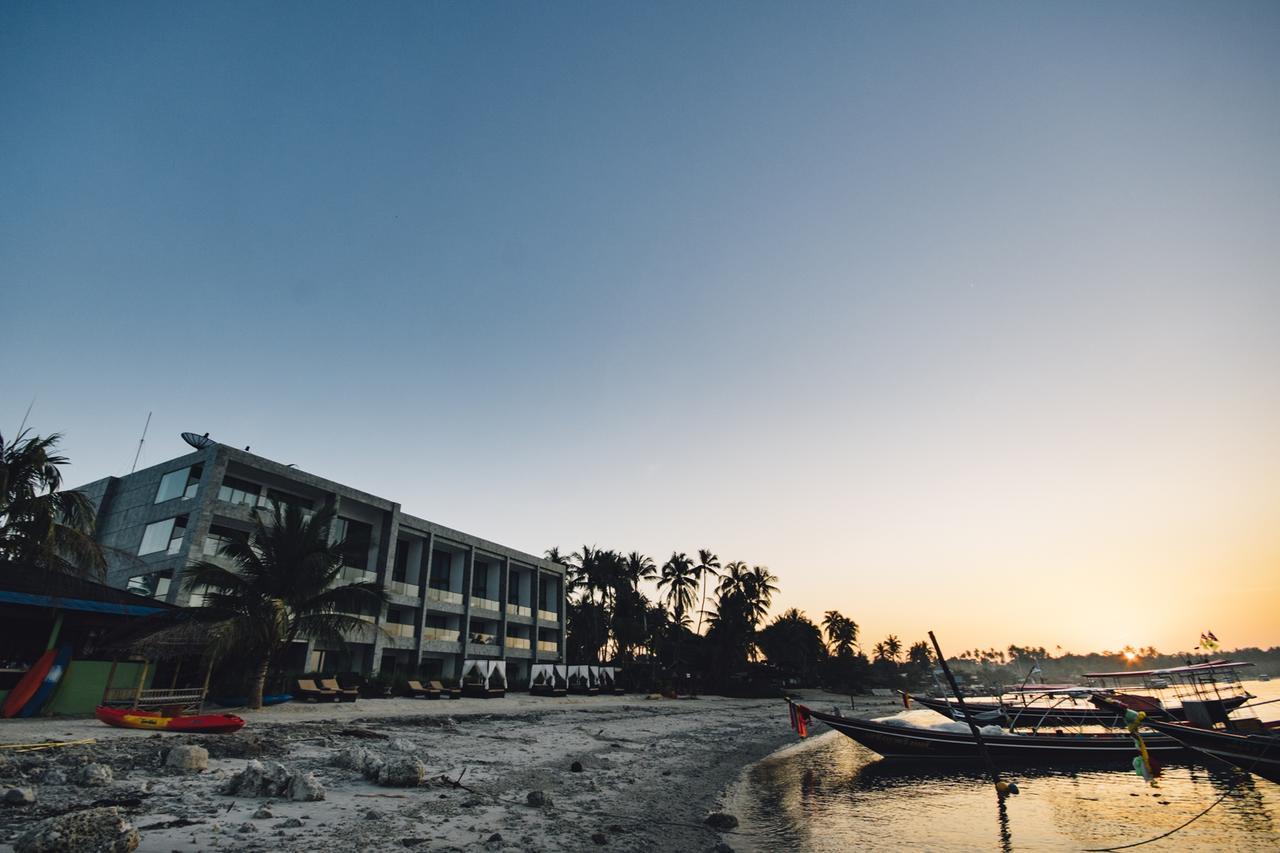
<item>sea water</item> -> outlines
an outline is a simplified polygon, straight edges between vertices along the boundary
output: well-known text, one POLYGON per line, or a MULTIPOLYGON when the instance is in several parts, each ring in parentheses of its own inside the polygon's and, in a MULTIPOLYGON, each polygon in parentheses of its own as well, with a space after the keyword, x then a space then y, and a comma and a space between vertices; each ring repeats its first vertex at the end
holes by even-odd
MULTIPOLYGON (((837 851, 915 848, 921 850, 1082 850, 1120 846, 1150 839, 1195 818, 1194 822, 1164 839, 1135 849, 1151 851, 1202 850, 1280 850, 1280 786, 1218 762, 1167 765, 1153 787, 1127 767, 1047 768, 1008 768, 1002 775, 1016 782, 1022 792, 1001 802, 981 765, 940 766, 884 759, 815 721, 810 739, 788 747, 747 768, 727 798, 726 809, 741 818, 740 832, 726 839, 738 851, 837 851)), ((1262 698, 1280 697, 1277 683, 1247 682, 1248 689, 1262 698)), ((1280 718, 1280 701, 1257 709, 1262 719, 1280 718)))

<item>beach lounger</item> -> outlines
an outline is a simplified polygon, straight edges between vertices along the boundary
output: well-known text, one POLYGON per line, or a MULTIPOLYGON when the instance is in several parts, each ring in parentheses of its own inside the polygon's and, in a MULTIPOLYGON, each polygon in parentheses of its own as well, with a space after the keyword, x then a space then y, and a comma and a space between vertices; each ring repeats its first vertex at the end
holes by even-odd
POLYGON ((457 699, 461 698, 462 692, 460 688, 456 687, 444 687, 440 681, 428 681, 428 687, 436 692, 436 698, 447 695, 449 699, 457 699))
POLYGON ((358 698, 359 692, 357 688, 346 689, 342 688, 335 679, 322 679, 319 683, 320 687, 334 692, 338 700, 342 702, 355 702, 358 698))
POLYGON ((482 682, 469 681, 463 683, 462 690, 462 695, 475 698, 500 698, 505 696, 505 688, 497 687, 489 687, 486 683, 482 682))
POLYGON ((297 679, 297 698, 302 701, 312 700, 317 702, 328 701, 338 701, 339 697, 336 691, 322 688, 317 686, 314 680, 308 679, 297 679))
POLYGON ((439 699, 443 692, 440 688, 429 686, 423 686, 419 681, 413 680, 407 681, 408 691, 408 695, 414 698, 439 699))

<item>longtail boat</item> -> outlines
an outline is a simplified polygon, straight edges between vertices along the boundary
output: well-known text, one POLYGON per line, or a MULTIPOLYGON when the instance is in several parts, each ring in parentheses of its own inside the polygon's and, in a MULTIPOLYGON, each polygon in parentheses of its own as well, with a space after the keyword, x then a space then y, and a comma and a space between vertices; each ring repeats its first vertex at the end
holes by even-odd
MULTIPOLYGON (((1280 720, 1246 727, 1240 726, 1241 721, 1234 721, 1237 727, 1231 730, 1208 728, 1187 723, 1173 723, 1147 719, 1144 724, 1191 749, 1225 761, 1249 772, 1280 784, 1280 720)), ((1148 746, 1153 738, 1147 738, 1148 746)))
POLYGON ((210 714, 183 716, 168 716, 158 712, 100 706, 95 711, 95 716, 101 721, 113 727, 166 731, 178 733, 225 733, 237 731, 245 725, 245 721, 240 717, 229 714, 210 714))
MULTIPOLYGON (((801 720, 802 730, 810 717, 816 719, 881 756, 898 759, 914 759, 977 760, 981 758, 978 744, 971 733, 891 724, 883 721, 865 720, 818 712, 797 703, 792 710, 801 720)), ((1085 734, 1068 733, 1014 734, 983 731, 983 740, 995 761, 1028 764, 1065 764, 1101 762, 1115 762, 1119 766, 1127 766, 1138 753, 1133 738, 1127 734, 1111 733, 1085 734)), ((1145 737, 1148 752, 1159 758, 1183 758, 1189 753, 1176 739, 1157 735, 1145 737)))

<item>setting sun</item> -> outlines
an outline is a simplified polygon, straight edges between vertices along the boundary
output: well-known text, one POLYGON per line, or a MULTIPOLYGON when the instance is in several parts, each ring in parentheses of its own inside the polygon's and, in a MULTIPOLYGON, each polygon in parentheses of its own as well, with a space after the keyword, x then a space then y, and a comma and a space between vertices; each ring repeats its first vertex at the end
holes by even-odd
POLYGON ((1131 651, 1125 651, 1123 654, 1127 662, 1131 663, 1135 661, 1138 656, 1135 652, 1131 651))

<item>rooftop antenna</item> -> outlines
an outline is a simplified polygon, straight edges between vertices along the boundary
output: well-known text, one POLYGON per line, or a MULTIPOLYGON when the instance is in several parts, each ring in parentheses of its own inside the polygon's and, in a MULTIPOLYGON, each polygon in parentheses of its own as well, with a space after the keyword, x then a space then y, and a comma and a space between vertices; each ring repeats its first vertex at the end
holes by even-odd
POLYGON ((26 410, 18 431, 18 435, 20 436, 24 430, 27 421, 37 396, 34 394, 32 400, 26 410))
POLYGON ((130 473, 134 473, 137 465, 152 415, 152 411, 149 411, 139 443, 130 473))

